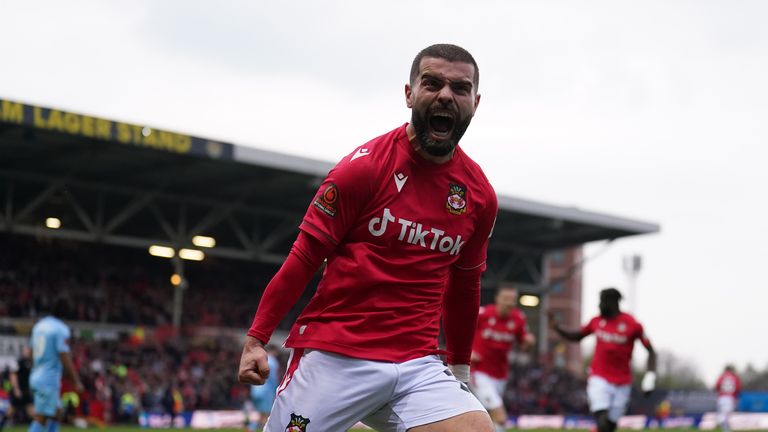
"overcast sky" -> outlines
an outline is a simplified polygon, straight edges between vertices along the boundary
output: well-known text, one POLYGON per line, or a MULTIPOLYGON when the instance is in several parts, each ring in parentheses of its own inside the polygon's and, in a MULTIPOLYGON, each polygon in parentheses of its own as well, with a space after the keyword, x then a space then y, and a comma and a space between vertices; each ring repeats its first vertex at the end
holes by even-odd
MULTIPOLYGON (((413 57, 422 47, 439 42, 457 43, 471 51, 480 65, 482 102, 461 146, 483 167, 498 193, 660 223, 661 234, 617 241, 585 267, 584 319, 596 313, 597 291, 607 285, 627 288, 620 257, 634 252, 643 255, 645 266, 639 278, 637 314, 657 347, 670 350, 696 363, 710 384, 725 363, 768 365, 768 285, 765 274, 768 267, 768 169, 768 2, 731 0, 587 1, 289 1, 56 1, 0 1, 0 98, 48 106, 334 162, 362 143, 409 120, 402 92, 413 57)), ((587 247, 588 256, 603 248, 600 244, 587 247)))

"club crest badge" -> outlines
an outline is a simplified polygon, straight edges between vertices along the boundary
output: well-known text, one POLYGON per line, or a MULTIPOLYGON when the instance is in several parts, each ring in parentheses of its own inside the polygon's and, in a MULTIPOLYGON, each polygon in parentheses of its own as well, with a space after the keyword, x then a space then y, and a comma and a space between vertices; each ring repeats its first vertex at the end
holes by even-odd
POLYGON ((284 432, 306 432, 307 426, 310 422, 310 420, 294 413, 291 413, 291 419, 284 432))
POLYGON ((461 185, 450 184, 449 189, 448 196, 446 204, 446 208, 450 214, 459 215, 466 213, 466 187, 461 185))
POLYGON ((328 215, 328 216, 335 217, 337 210, 338 190, 335 184, 331 183, 326 187, 322 193, 317 196, 313 202, 313 205, 328 215))
POLYGON ((622 333, 626 331, 626 324, 624 323, 619 323, 617 327, 618 331, 622 333))

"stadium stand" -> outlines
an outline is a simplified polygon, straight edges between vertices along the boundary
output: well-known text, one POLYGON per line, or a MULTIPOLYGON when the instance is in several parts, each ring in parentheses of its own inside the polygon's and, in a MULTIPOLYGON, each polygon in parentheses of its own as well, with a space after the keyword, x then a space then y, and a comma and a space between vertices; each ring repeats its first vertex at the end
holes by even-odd
MULTIPOLYGON (((234 379, 242 334, 253 316, 261 291, 289 249, 299 222, 318 184, 333 164, 58 110, 0 99, 0 244, 0 337, 14 356, 43 303, 55 308, 74 328, 77 363, 88 390, 72 408, 106 421, 134 421, 142 410, 176 413, 182 410, 239 408, 246 391, 234 379), (201 262, 152 257, 146 252, 151 245, 167 246, 177 254, 184 248, 205 252, 201 262), (203 234, 216 239, 216 247, 204 249, 193 245, 192 237, 203 234), (175 271, 184 283, 173 286, 168 280, 175 271)), ((500 211, 489 249, 489 267, 482 282, 486 297, 502 282, 523 283, 542 298, 541 307, 546 307, 547 282, 543 264, 547 252, 588 242, 656 232, 658 225, 571 208, 499 196, 500 211)), ((583 382, 549 363, 546 344, 540 345, 539 359, 516 364, 508 402, 511 413, 584 413, 583 382)), ((313 292, 312 287, 280 326, 285 330, 313 292)), ((547 327, 538 323, 540 333, 547 327)))

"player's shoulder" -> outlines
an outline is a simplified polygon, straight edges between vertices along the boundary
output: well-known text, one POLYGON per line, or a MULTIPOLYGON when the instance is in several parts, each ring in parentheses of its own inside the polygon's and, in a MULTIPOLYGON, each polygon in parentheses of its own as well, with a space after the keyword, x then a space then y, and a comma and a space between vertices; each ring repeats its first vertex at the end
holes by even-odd
POLYGON ((381 165, 392 158, 395 153, 395 148, 400 140, 406 135, 405 128, 405 124, 384 134, 376 137, 357 147, 340 161, 338 166, 348 167, 352 169, 370 169, 381 165))
POLYGON ((588 321, 587 322, 586 326, 595 327, 599 327, 601 322, 602 322, 604 326, 605 320, 601 315, 598 315, 593 317, 588 321))
POLYGON ((56 330, 61 331, 65 329, 68 330, 68 326, 62 320, 58 318, 53 316, 50 316, 46 318, 52 327, 54 327, 56 330))
POLYGON ((482 191, 495 199, 496 194, 492 185, 481 166, 465 152, 461 147, 457 147, 457 152, 461 152, 462 168, 469 179, 470 177, 482 191))
POLYGON ((511 310, 511 316, 515 319, 519 321, 525 321, 526 317, 524 313, 521 309, 517 308, 515 308, 511 310))
POLYGON ((488 304, 480 307, 479 311, 479 315, 485 317, 492 316, 496 314, 496 306, 493 304, 488 304))
POLYGON ((499 207, 498 198, 494 189, 481 167, 458 146, 456 152, 460 152, 461 166, 461 177, 467 182, 465 185, 473 198, 472 199, 475 208, 483 210, 485 215, 490 218, 495 217, 499 207))
POLYGON ((632 315, 628 313, 624 312, 621 312, 619 316, 619 321, 635 326, 641 326, 640 322, 632 315))
POLYGON ((394 148, 400 136, 405 133, 404 126, 377 137, 358 147, 341 159, 328 173, 328 178, 340 188, 366 189, 366 184, 369 189, 386 171, 395 152, 394 148))
POLYGON ((58 320, 51 316, 44 316, 37 321, 33 326, 32 331, 35 332, 47 332, 56 327, 58 320))

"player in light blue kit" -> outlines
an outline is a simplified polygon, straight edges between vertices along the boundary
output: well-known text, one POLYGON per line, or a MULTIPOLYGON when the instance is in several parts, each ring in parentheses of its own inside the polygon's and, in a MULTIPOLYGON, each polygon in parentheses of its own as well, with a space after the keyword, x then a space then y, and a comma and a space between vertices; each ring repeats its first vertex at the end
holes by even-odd
POLYGON ((279 373, 280 365, 276 355, 276 350, 272 345, 267 348, 268 354, 268 361, 270 372, 268 377, 264 385, 258 386, 251 386, 250 397, 251 402, 254 408, 259 414, 259 418, 258 423, 249 421, 248 426, 248 431, 254 431, 263 428, 268 418, 272 408, 276 394, 279 382, 279 373))
POLYGON ((72 362, 69 345, 70 330, 62 321, 52 316, 45 316, 36 323, 33 328, 30 342, 33 350, 33 367, 30 374, 29 381, 34 400, 34 416, 28 432, 59 432, 59 417, 61 413, 61 405, 59 397, 61 385, 62 372, 65 371, 73 383, 77 392, 82 392, 83 386, 72 362))

